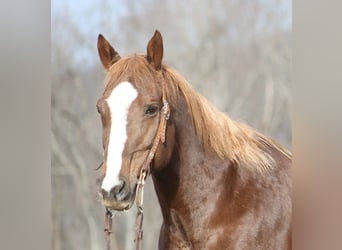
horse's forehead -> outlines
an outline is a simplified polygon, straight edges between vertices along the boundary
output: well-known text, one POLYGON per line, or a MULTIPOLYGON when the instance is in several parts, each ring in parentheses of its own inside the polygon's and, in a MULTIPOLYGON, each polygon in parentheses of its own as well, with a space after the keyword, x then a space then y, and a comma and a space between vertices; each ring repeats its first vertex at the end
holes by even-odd
POLYGON ((134 84, 133 84, 129 81, 121 81, 112 88, 107 94, 108 95, 106 99, 108 100, 109 99, 114 97, 112 96, 123 98, 123 100, 126 95, 130 95, 131 93, 135 93, 132 95, 136 95, 138 91, 135 86, 134 84))
MULTIPOLYGON (((120 113, 125 114, 125 120, 127 115, 132 104, 136 98, 138 98, 139 94, 138 90, 136 88, 131 82, 127 81, 122 81, 114 87, 112 89, 109 93, 105 94, 104 99, 108 105, 109 111, 110 109, 111 117, 114 113, 122 114, 120 113)), ((115 116, 110 118, 116 118, 115 116)))
MULTIPOLYGON (((155 100, 154 101, 159 99, 161 94, 161 90, 157 85, 155 82, 151 81, 139 82, 135 82, 131 80, 126 80, 121 82, 116 85, 111 89, 107 90, 104 94, 104 99, 105 99, 112 95, 113 92, 118 92, 118 90, 122 89, 121 85, 123 84, 121 83, 129 83, 130 87, 126 86, 127 89, 132 88, 136 91, 138 99, 143 102, 147 102, 153 100, 155 100)), ((125 93, 125 92, 124 88, 121 92, 125 93)))

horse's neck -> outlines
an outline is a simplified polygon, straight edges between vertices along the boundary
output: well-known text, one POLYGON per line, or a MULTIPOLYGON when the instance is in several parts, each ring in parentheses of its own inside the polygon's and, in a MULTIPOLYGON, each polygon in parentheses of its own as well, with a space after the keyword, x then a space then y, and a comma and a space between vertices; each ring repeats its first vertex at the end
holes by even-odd
POLYGON ((182 115, 178 114, 176 124, 176 131, 177 136, 175 149, 171 160, 167 167, 153 174, 153 179, 156 191, 161 207, 164 219, 164 223, 175 228, 175 230, 187 232, 187 227, 198 231, 206 217, 215 210, 215 205, 221 193, 219 189, 223 189, 222 182, 229 172, 230 161, 220 159, 215 153, 205 152, 197 137, 189 115, 184 112, 182 115))

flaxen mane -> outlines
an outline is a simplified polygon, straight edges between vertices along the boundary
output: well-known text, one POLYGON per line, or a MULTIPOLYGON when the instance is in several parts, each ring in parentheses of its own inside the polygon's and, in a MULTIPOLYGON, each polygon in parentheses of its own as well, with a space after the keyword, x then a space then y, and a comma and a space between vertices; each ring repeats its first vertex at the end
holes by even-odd
POLYGON ((205 150, 213 150, 220 158, 228 158, 237 164, 246 163, 245 165, 258 166, 258 170, 262 172, 266 171, 271 168, 274 162, 273 158, 265 152, 265 145, 273 146, 291 160, 292 154, 272 140, 266 137, 244 124, 232 120, 223 113, 219 111, 201 95, 195 91, 187 81, 183 77, 170 67, 163 65, 162 70, 162 76, 156 78, 156 72, 143 55, 135 55, 123 58, 113 65, 109 72, 106 81, 106 90, 111 88, 118 83, 124 80, 128 80, 137 84, 143 84, 147 81, 160 81, 163 76, 167 87, 166 93, 172 107, 179 94, 183 95, 188 106, 196 132, 205 150))

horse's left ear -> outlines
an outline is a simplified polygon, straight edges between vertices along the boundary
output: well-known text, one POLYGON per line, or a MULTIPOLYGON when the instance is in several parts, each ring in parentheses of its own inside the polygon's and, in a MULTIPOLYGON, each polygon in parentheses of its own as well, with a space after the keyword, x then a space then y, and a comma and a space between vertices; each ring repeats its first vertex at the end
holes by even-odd
POLYGON ((161 34, 158 30, 156 30, 153 36, 150 40, 147 46, 147 59, 151 64, 152 62, 156 70, 160 70, 161 68, 162 61, 163 55, 163 40, 161 34))

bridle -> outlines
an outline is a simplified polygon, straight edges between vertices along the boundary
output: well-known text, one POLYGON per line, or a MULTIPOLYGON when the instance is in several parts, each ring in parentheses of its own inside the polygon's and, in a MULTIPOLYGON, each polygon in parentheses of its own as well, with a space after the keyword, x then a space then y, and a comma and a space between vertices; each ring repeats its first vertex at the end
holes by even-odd
MULTIPOLYGON (((150 173, 151 169, 151 165, 157 150, 161 141, 164 145, 166 138, 166 134, 167 122, 170 117, 170 112, 171 112, 169 104, 166 98, 165 85, 164 80, 161 81, 162 87, 162 103, 163 101, 162 113, 160 116, 160 120, 158 129, 151 148, 145 161, 140 171, 137 185, 136 190, 135 200, 137 209, 136 220, 135 238, 134 241, 136 246, 136 250, 142 249, 143 229, 142 230, 143 222, 143 195, 144 187, 146 179, 150 173)), ((106 207, 105 222, 105 238, 107 245, 107 250, 110 250, 110 236, 112 228, 112 212, 106 207)))

